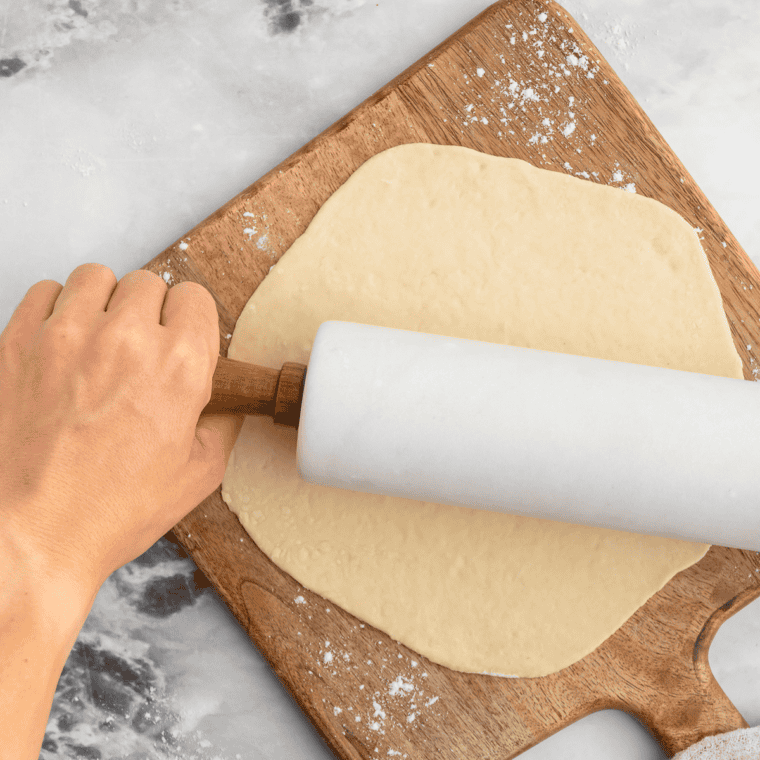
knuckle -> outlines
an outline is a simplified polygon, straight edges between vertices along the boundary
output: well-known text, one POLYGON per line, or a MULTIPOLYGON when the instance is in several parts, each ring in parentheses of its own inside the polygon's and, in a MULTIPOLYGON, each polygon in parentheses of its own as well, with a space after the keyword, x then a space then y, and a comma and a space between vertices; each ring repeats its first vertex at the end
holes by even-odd
POLYGON ((36 282, 30 287, 21 302, 20 307, 33 306, 37 306, 39 302, 47 302, 53 293, 57 294, 61 291, 63 286, 56 281, 47 279, 36 282))
POLYGON ((43 328, 49 341, 62 348, 77 346, 82 344, 85 338, 86 330, 85 326, 79 321, 66 313, 54 314, 45 324, 43 328))
POLYGON ((167 289, 167 285, 163 278, 151 271, 142 269, 138 269, 131 272, 124 276, 123 280, 134 282, 141 284, 149 284, 152 286, 158 286, 165 290, 167 289))
POLYGON ((123 323, 120 328, 119 334, 120 342, 124 347, 135 350, 138 350, 144 347, 146 341, 145 330, 141 323, 137 320, 130 320, 123 323))
POLYGON ((62 285, 56 281, 51 279, 44 279, 37 282, 29 289, 28 293, 48 292, 53 290, 62 288, 62 285))
POLYGON ((12 316, 11 321, 24 320, 28 319, 29 312, 38 313, 42 307, 54 302, 63 287, 60 284, 52 280, 41 280, 30 286, 17 306, 12 316))
POLYGON ((126 318, 117 319, 105 324, 96 337, 96 347, 100 355, 115 355, 124 360, 145 354, 148 350, 149 340, 145 325, 137 318, 132 318, 128 314, 126 318))
POLYGON ((148 340, 145 325, 138 319, 130 319, 121 321, 118 325, 117 340, 123 351, 128 351, 130 354, 142 352, 147 348, 148 340))
POLYGON ((207 307, 211 307, 216 313, 216 303, 213 297, 206 287, 200 284, 192 281, 184 281, 172 287, 182 298, 191 299, 198 302, 203 302, 207 307))
POLYGON ((209 353, 198 341, 188 337, 183 337, 176 340, 172 347, 172 359, 184 385, 204 391, 211 372, 209 353))
POLYGON ((174 342, 172 349, 172 355, 175 361, 180 365, 195 364, 198 357, 198 352, 196 347, 191 340, 184 338, 180 338, 174 342))
POLYGON ((73 276, 87 278, 107 279, 111 280, 115 279, 115 275, 111 269, 105 265, 98 263, 86 263, 76 267, 72 273, 73 276))

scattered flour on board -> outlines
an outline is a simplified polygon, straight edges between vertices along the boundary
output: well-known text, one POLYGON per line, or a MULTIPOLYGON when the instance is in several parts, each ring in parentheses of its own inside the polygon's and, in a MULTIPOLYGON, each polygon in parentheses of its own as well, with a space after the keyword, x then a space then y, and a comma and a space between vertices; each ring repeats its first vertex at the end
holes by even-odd
MULTIPOLYGON (((341 688, 327 689, 330 694, 352 694, 350 704, 339 704, 326 697, 322 699, 325 709, 334 717, 351 726, 350 731, 375 750, 376 755, 404 758, 409 756, 393 747, 393 739, 408 732, 411 726, 424 725, 426 719, 445 715, 438 696, 428 688, 429 673, 421 667, 419 661, 395 649, 396 644, 385 640, 367 641, 366 634, 358 633, 366 626, 360 623, 352 629, 361 636, 356 647, 352 646, 349 635, 340 643, 326 638, 318 646, 308 672, 329 687, 330 680, 337 679, 341 688)), ((312 617, 313 605, 300 594, 292 598, 300 618, 307 624, 312 617)))
POLYGON ((258 236, 255 242, 256 247, 260 250, 264 250, 268 247, 269 241, 268 233, 259 234, 256 227, 245 227, 242 232, 248 236, 249 240, 252 240, 254 236, 258 236))
MULTIPOLYGON (((599 144, 594 117, 585 101, 576 94, 584 89, 584 80, 595 80, 599 87, 609 83, 599 75, 601 62, 582 49, 578 41, 566 38, 574 29, 566 27, 565 19, 541 10, 532 22, 528 19, 523 29, 517 29, 518 22, 505 24, 504 43, 528 49, 529 64, 525 65, 524 60, 511 66, 503 54, 498 56, 503 68, 491 72, 486 81, 488 92, 472 93, 478 97, 462 106, 462 111, 454 121, 461 130, 486 125, 500 137, 517 141, 536 150, 539 156, 538 163, 553 164, 543 151, 551 141, 560 141, 565 151, 569 145, 578 154, 599 144)), ((603 35, 619 50, 632 51, 634 44, 629 33, 619 22, 602 26, 603 35)), ((621 169, 608 184, 628 192, 637 192, 633 177, 625 177, 621 169)), ((481 80, 488 69, 484 62, 475 69, 475 76, 463 69, 464 92, 473 92, 469 84, 477 76, 481 80)), ((573 169, 568 161, 564 165, 570 174, 594 181, 605 182, 599 173, 573 169)))
MULTIPOLYGON (((600 70, 576 42, 556 36, 562 28, 562 21, 543 12, 538 15, 539 24, 517 34, 512 23, 505 26, 510 44, 527 46, 532 58, 531 63, 524 67, 518 65, 508 72, 494 70, 492 79, 488 80, 490 87, 490 100, 479 94, 477 100, 465 105, 461 126, 465 128, 475 124, 496 124, 499 137, 509 134, 518 137, 521 131, 525 136, 527 145, 541 146, 560 136, 566 140, 573 137, 573 145, 580 152, 588 137, 582 134, 574 111, 575 97, 569 96, 566 108, 556 96, 561 90, 580 78, 593 79, 600 70), (540 127, 536 130, 535 111, 539 112, 540 127)), ((481 79, 487 70, 479 65, 474 72, 481 79)), ((472 76, 463 70, 462 74, 466 85, 472 76)), ((506 66, 506 60, 502 54, 499 61, 506 66)))

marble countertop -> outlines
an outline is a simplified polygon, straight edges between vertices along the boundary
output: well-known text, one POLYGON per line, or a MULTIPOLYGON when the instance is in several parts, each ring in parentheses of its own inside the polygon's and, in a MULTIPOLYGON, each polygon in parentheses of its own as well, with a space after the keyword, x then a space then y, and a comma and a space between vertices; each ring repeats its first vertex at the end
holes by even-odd
MULTIPOLYGON (((119 277, 140 266, 488 6, 487 0, 233 0, 218 4, 199 0, 7 0, 0 8, 0 326, 4 326, 28 286, 43 278, 63 281, 74 267, 89 260, 108 264, 119 277)), ((46 736, 42 758, 226 760, 333 757, 189 558, 164 538, 143 556, 116 572, 103 587, 62 675, 46 736)), ((755 0, 567 0, 564 5, 599 47, 717 209, 756 264, 760 264, 760 12, 755 0)), ((580 721, 522 755, 533 760, 665 758, 661 748, 631 716, 606 710, 580 721)), ((755 602, 725 623, 710 650, 710 662, 721 686, 751 725, 760 725, 760 601, 755 602)))

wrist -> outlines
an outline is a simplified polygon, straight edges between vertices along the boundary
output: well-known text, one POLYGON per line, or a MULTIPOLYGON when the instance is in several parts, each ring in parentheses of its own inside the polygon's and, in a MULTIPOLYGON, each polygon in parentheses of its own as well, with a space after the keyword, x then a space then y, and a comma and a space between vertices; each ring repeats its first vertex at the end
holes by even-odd
POLYGON ((0 576, 4 581, 0 588, 0 733, 4 738, 0 758, 29 759, 38 757, 54 693, 63 668, 94 599, 75 583, 45 567, 10 531, 4 530, 0 538, 0 576))
POLYGON ((0 592, 0 620, 6 619, 8 609, 15 609, 15 615, 22 614, 27 624, 47 629, 48 634, 60 638, 65 647, 68 641, 72 645, 91 608, 98 590, 98 585, 48 551, 40 547, 34 539, 12 524, 7 525, 0 537, 0 577, 7 579, 0 592))

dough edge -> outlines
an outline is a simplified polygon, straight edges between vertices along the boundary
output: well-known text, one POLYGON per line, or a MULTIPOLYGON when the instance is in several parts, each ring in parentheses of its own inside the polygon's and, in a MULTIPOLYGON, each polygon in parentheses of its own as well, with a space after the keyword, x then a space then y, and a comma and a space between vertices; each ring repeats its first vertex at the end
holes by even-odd
MULTIPOLYGON (((432 330, 424 315, 404 301, 388 306, 381 319, 368 319, 360 298, 342 304, 335 293, 346 295, 344 271, 339 267, 322 266, 331 254, 320 257, 316 251, 335 225, 334 216, 342 216, 355 205, 360 186, 376 173, 400 167, 450 159, 480 167, 508 162, 516 174, 543 183, 544 177, 573 196, 582 182, 582 191, 608 197, 613 205, 636 203, 659 219, 668 219, 677 239, 691 242, 691 249, 684 256, 700 278, 701 311, 710 315, 714 351, 706 351, 683 368, 742 378, 741 361, 735 351, 717 286, 695 232, 678 214, 657 202, 556 172, 547 172, 518 159, 497 158, 465 148, 412 144, 389 149, 369 159, 322 206, 303 235, 291 247, 252 296, 236 326, 228 356, 276 367, 286 360, 306 362, 317 327, 327 319, 342 319, 442 334, 458 334, 443 324, 432 330), (328 295, 309 299, 310 290, 328 295), (294 308, 282 309, 283 300, 294 308)), ((269 503, 279 487, 282 498, 305 499, 295 468, 295 430, 291 436, 261 418, 248 418, 224 481, 222 496, 261 549, 299 582, 434 661, 458 670, 529 676, 546 675, 579 660, 593 650, 678 572, 688 567, 705 555, 709 546, 645 538, 656 567, 651 576, 616 612, 608 611, 604 634, 581 631, 575 643, 563 640, 564 653, 549 652, 545 643, 534 647, 534 656, 522 655, 522 662, 496 652, 509 646, 509 640, 473 655, 461 641, 443 640, 411 629, 382 603, 375 609, 365 594, 353 595, 345 589, 335 592, 335 582, 310 574, 318 550, 304 560, 304 544, 284 549, 275 538, 277 532, 292 530, 295 523, 281 512, 289 507, 269 503), (263 462, 266 470, 279 473, 280 487, 271 479, 256 492, 270 514, 257 519, 257 510, 243 502, 245 487, 240 485, 239 473, 253 462, 263 462), (659 555, 667 545, 667 562, 659 555)), ((381 510, 402 516, 410 510, 426 514, 426 519, 460 525, 471 517, 471 510, 348 492, 318 493, 321 487, 301 484, 339 512, 345 499, 360 503, 367 516, 381 510)), ((604 540, 637 546, 641 552, 641 537, 601 530, 604 540)), ((471 319, 458 335, 495 342, 492 332, 476 330, 471 319)), ((368 263, 354 252, 353 275, 361 276, 368 263)), ((540 336, 531 345, 549 350, 562 350, 540 336)), ((330 564, 341 551, 337 541, 322 558, 330 564)), ((574 537, 590 529, 567 525, 559 531, 574 537)), ((516 518, 520 531, 542 522, 529 518, 516 518)), ((389 295, 377 279, 359 292, 365 296, 368 288, 389 295)), ((535 637, 535 631, 512 631, 517 646, 524 637, 535 637)), ((439 264, 440 258, 420 256, 425 267, 439 264)), ((601 356, 592 345, 576 352, 601 356)), ((493 513, 480 513, 476 520, 490 520, 493 513)), ((362 522, 360 515, 343 518, 362 522)), ((606 354, 603 358, 633 359, 606 354)), ((370 298, 370 311, 379 300, 370 298)), ((304 514, 315 517, 306 506, 304 514)))

